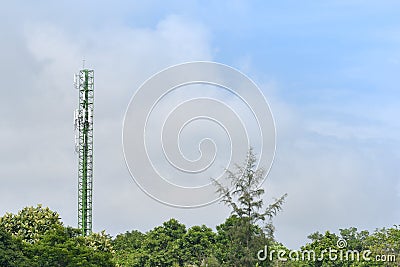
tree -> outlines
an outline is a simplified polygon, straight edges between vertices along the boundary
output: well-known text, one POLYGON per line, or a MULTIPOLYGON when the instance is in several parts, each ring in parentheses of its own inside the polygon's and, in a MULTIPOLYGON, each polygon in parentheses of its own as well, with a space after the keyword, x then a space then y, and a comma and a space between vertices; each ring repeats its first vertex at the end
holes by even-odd
POLYGON ((57 266, 70 267, 81 266, 90 267, 101 266, 108 267, 114 266, 111 242, 110 237, 103 232, 99 234, 95 233, 87 237, 82 237, 79 230, 69 227, 64 227, 57 212, 52 211, 39 205, 36 207, 25 207, 16 214, 6 213, 0 220, 0 266, 11 266, 50 267, 57 266), (3 245, 5 249, 1 249, 3 245))
POLYGON ((95 250, 96 251, 108 252, 113 254, 114 252, 111 236, 105 233, 105 231, 104 230, 99 233, 92 233, 89 235, 85 237, 85 245, 95 250))
POLYGON ((63 226, 58 213, 50 210, 48 207, 43 207, 40 204, 36 207, 26 207, 21 210, 17 214, 7 213, 2 217, 0 219, 0 226, 4 227, 5 230, 14 236, 19 237, 24 241, 29 243, 33 243, 39 240, 40 236, 46 233, 47 231, 62 228, 63 226))
POLYGON ((31 265, 27 257, 23 253, 23 245, 20 239, 15 238, 10 234, 2 227, 0 227, 0 266, 7 267, 16 267, 31 266, 31 265))
POLYGON ((148 232, 142 246, 143 255, 144 259, 141 259, 146 263, 142 266, 150 267, 155 266, 166 267, 175 266, 173 265, 183 266, 184 262, 182 247, 182 238, 186 233, 186 229, 185 225, 181 224, 175 219, 171 219, 168 221, 163 223, 163 225, 156 227, 152 230, 148 232))
POLYGON ((116 236, 116 237, 112 242, 113 247, 115 251, 114 258, 116 263, 121 266, 125 266, 140 267, 144 266, 144 261, 145 257, 142 251, 142 245, 146 237, 147 236, 139 231, 135 230, 133 231, 124 233, 116 236))
POLYGON ((187 233, 183 236, 182 241, 182 248, 184 255, 184 260, 186 264, 201 266, 201 264, 208 265, 208 260, 212 257, 216 240, 216 234, 209 228, 204 225, 200 226, 194 226, 188 229, 187 233))
MULTIPOLYGON (((385 245, 391 243, 386 240, 380 240, 376 243, 375 235, 370 236, 368 231, 364 231, 358 232, 356 227, 352 227, 347 229, 339 229, 340 235, 327 231, 323 234, 316 232, 307 237, 312 241, 301 248, 302 253, 306 251, 311 252, 315 255, 315 259, 306 259, 302 261, 306 264, 303 266, 339 267, 344 266, 358 267, 377 266, 390 266, 383 262, 378 262, 375 260, 375 256, 379 250, 374 250, 374 244, 385 245), (371 255, 363 253, 370 250, 371 255), (367 260, 365 254, 369 258, 367 260)), ((381 230, 375 232, 380 236, 381 230)))
POLYGON ((302 247, 300 251, 308 251, 312 254, 304 254, 304 259, 302 259, 302 262, 308 263, 309 266, 313 266, 318 267, 322 266, 326 267, 330 266, 334 267, 335 266, 345 266, 339 259, 331 260, 326 252, 330 251, 332 249, 337 249, 337 244, 339 237, 334 233, 329 232, 331 231, 327 231, 323 234, 316 232, 308 236, 308 237, 312 242, 302 247))
POLYGON ((256 251, 259 250, 255 246, 260 240, 265 239, 265 232, 267 232, 267 236, 271 241, 273 238, 273 229, 271 221, 274 216, 282 209, 286 194, 281 197, 265 208, 262 197, 265 192, 260 185, 265 175, 265 170, 256 166, 257 159, 252 149, 250 149, 246 161, 243 165, 236 165, 234 170, 227 170, 227 177, 230 181, 231 187, 224 186, 214 179, 214 183, 217 188, 217 192, 221 197, 221 201, 232 209, 231 213, 232 215, 226 222, 224 226, 221 226, 219 232, 223 230, 225 235, 230 239, 229 242, 236 252, 235 259, 224 259, 227 263, 236 266, 254 266, 256 261, 256 251))
POLYGON ((257 252, 266 245, 270 246, 272 244, 272 240, 266 236, 262 228, 254 224, 250 224, 250 231, 248 231, 249 224, 247 220, 232 214, 223 224, 217 226, 216 256, 222 266, 255 266, 257 252), (250 242, 248 236, 249 232, 251 235, 250 242))
POLYGON ((47 231, 39 240, 32 244, 26 243, 26 247, 25 252, 32 261, 31 267, 51 267, 56 266, 75 267, 79 266, 86 267, 110 267, 114 266, 112 253, 100 250, 86 245, 87 241, 85 237, 77 236, 79 230, 71 228, 59 228, 47 231))
POLYGON ((374 261, 374 266, 400 266, 400 225, 395 225, 391 228, 386 228, 378 229, 372 234, 365 239, 367 247, 371 250, 374 261), (387 259, 382 260, 384 256, 387 259), (375 258, 378 256, 380 258, 375 258))

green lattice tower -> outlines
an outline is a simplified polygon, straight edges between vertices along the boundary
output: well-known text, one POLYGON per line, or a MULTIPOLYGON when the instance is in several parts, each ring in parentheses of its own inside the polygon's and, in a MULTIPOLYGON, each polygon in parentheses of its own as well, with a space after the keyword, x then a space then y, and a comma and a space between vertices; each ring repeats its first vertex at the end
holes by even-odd
POLYGON ((81 231, 82 235, 85 236, 92 232, 92 200, 93 178, 93 111, 94 89, 94 70, 82 69, 75 77, 75 85, 79 92, 79 106, 75 113, 75 127, 76 133, 75 137, 76 143, 76 151, 78 155, 78 227, 81 231))

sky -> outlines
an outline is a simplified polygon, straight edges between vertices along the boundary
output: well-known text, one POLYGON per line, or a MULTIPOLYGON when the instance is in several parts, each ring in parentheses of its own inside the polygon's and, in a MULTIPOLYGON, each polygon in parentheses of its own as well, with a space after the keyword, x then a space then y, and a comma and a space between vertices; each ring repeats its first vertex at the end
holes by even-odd
POLYGON ((166 206, 150 198, 135 184, 125 164, 121 138, 124 115, 131 98, 141 84, 154 74, 169 66, 190 61, 214 61, 234 67, 244 73, 256 83, 268 101, 276 123, 276 149, 275 160, 267 179, 263 184, 266 194, 264 199, 267 204, 284 194, 288 194, 283 210, 274 219, 277 240, 294 250, 307 242, 307 236, 316 231, 337 231, 341 228, 354 227, 371 231, 381 227, 390 227, 400 222, 400 119, 400 22, 398 1, 278 1, 104 1, 21 1, 3 1, 0 13, 0 109, 2 116, 0 120, 0 213, 16 212, 24 207, 40 203, 58 212, 66 225, 77 226, 77 156, 74 151, 73 112, 77 107, 78 95, 73 86, 73 75, 81 69, 84 58, 86 67, 95 69, 94 168, 93 231, 105 230, 112 235, 135 229, 145 232, 173 217, 188 226, 205 224, 215 229, 229 214, 229 209, 218 203, 195 209, 182 209, 166 206))

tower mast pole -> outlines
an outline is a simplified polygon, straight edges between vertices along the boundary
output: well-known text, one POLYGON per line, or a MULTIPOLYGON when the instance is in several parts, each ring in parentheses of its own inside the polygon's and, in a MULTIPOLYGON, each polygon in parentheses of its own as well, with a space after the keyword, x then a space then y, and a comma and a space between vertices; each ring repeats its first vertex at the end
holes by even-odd
POLYGON ((78 227, 81 231, 82 236, 86 236, 92 232, 92 200, 93 178, 93 118, 94 82, 94 70, 82 69, 75 77, 75 85, 79 92, 79 105, 74 117, 76 134, 76 151, 78 155, 78 227))

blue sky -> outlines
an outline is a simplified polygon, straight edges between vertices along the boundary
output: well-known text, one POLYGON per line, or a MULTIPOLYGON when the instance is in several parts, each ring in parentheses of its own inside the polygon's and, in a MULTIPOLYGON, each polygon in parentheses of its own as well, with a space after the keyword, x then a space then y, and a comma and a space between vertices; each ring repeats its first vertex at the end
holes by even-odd
POLYGON ((78 97, 72 86, 72 76, 81 67, 83 57, 96 73, 95 166, 94 225, 96 231, 106 229, 112 234, 134 229, 146 231, 174 216, 187 225, 204 223, 213 227, 223 221, 230 211, 218 204, 201 209, 183 211, 161 205, 144 195, 131 180, 124 164, 121 143, 121 126, 126 107, 136 88, 151 75, 170 65, 195 60, 211 60, 230 65, 242 71, 257 83, 269 101, 277 125, 277 144, 276 159, 266 184, 268 201, 287 192, 289 196, 283 212, 275 219, 277 239, 293 249, 305 243, 309 233, 353 226, 371 231, 378 227, 389 227, 400 222, 400 180, 399 175, 400 107, 400 22, 398 1, 167 1, 47 1, 16 1, 3 3, 0 13, 0 77, 3 83, 0 92, 0 107, 3 117, 0 121, 0 133, 2 140, 0 147, 0 213, 17 210, 40 202, 58 211, 68 225, 76 225, 76 157, 73 152, 72 116, 78 97))

